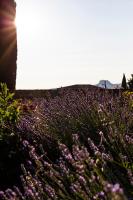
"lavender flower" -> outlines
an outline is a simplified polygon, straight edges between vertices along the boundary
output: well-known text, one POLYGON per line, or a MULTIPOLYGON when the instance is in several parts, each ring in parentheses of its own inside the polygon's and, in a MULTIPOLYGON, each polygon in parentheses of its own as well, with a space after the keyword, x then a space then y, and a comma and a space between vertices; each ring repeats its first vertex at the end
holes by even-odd
POLYGON ((50 185, 46 185, 45 188, 46 193, 47 191, 48 196, 52 198, 53 199, 57 199, 55 191, 50 185))

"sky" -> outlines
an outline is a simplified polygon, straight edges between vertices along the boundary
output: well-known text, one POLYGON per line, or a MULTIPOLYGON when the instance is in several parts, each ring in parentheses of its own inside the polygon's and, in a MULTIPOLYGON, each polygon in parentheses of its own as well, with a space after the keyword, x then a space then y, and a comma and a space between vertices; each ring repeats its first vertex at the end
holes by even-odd
POLYGON ((121 83, 123 73, 125 73, 128 80, 133 72, 133 0, 26 0, 16 0, 17 4, 17 14, 16 19, 18 48, 17 71, 17 89, 47 89, 61 87, 76 84, 97 84, 102 79, 109 80, 113 83, 121 83))

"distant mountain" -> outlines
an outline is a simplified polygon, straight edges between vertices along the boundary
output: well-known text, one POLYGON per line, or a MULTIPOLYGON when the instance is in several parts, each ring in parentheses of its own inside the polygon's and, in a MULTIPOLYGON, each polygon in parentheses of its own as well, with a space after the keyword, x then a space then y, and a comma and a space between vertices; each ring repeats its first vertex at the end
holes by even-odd
POLYGON ((121 84, 112 84, 110 81, 106 80, 100 80, 98 84, 96 84, 97 87, 111 89, 117 89, 121 88, 121 84))

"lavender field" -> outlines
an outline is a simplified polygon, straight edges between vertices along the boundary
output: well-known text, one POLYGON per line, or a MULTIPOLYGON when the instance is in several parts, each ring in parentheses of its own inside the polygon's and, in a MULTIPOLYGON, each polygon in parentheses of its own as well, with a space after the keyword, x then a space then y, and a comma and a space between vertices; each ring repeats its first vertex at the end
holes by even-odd
POLYGON ((1 130, 0 145, 1 149, 0 154, 0 199, 5 200, 84 200, 129 200, 133 199, 133 100, 132 93, 126 92, 114 92, 95 90, 90 90, 86 88, 74 90, 70 89, 65 90, 61 89, 58 95, 53 97, 50 94, 45 98, 19 99, 15 105, 13 98, 8 102, 6 94, 1 102, 1 107, 6 100, 3 110, 5 112, 10 105, 13 109, 8 111, 6 115, 1 114, 1 130))

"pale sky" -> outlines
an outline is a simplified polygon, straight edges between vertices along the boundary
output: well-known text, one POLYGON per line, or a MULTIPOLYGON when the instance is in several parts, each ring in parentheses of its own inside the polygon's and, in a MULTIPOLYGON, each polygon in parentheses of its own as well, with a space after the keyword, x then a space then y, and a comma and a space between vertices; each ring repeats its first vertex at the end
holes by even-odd
POLYGON ((18 59, 17 63, 18 67, 17 72, 17 89, 42 89, 53 88, 75 84, 96 84, 102 79, 107 79, 114 83, 120 83, 124 72, 128 79, 133 72, 133 0, 17 0, 17 17, 16 21, 17 25, 18 45, 18 59))

